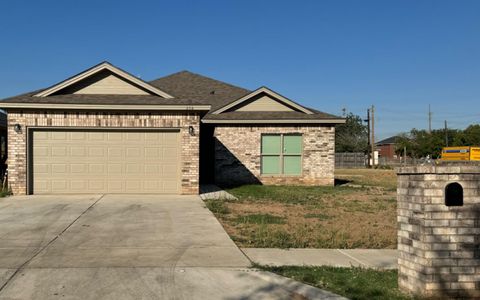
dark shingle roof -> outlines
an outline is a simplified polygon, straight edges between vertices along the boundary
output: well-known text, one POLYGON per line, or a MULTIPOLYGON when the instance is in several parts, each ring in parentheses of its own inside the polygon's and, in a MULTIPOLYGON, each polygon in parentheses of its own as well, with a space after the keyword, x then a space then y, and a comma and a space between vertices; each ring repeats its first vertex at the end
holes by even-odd
POLYGON ((267 112, 251 111, 232 111, 230 112, 225 112, 218 114, 207 114, 203 119, 214 120, 316 120, 335 119, 339 119, 339 117, 324 113, 320 112, 316 112, 313 114, 306 114, 302 112, 294 111, 267 112))
POLYGON ((395 144, 398 137, 399 136, 394 136, 387 138, 376 143, 376 145, 389 144, 395 144))
MULTIPOLYGON (((137 104, 146 105, 211 105, 211 112, 232 102, 250 93, 252 91, 187 71, 182 71, 149 82, 147 83, 175 97, 171 99, 164 98, 154 95, 102 95, 80 94, 67 94, 53 95, 46 97, 35 97, 33 96, 43 90, 40 90, 1 100, 0 105, 2 101, 6 103, 31 103, 66 104, 96 104, 119 105, 133 105, 137 104)), ((315 114, 306 114, 299 112, 226 112, 217 115, 207 114, 204 119, 217 120, 248 120, 277 119, 281 120, 286 119, 310 120, 315 119, 339 119, 339 117, 308 108, 315 114)))
POLYGON ((176 97, 180 97, 193 99, 197 99, 205 104, 210 104, 214 110, 227 104, 249 93, 249 90, 213 79, 187 71, 183 71, 148 82, 152 85, 176 97))
POLYGON ((38 91, 5 99, 0 102, 13 103, 34 103, 57 104, 90 104, 123 105, 183 105, 202 105, 206 103, 195 99, 181 98, 174 98, 168 99, 153 95, 124 95, 76 94, 54 95, 46 97, 33 97, 38 91))

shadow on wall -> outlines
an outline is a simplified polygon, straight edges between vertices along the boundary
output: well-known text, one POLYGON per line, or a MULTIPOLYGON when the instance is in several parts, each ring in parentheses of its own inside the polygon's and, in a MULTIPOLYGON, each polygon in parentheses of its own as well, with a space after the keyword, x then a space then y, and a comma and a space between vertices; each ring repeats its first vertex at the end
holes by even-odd
MULTIPOLYGON (((262 184, 258 178, 220 141, 216 137, 215 140, 215 184, 221 187, 229 188, 249 184, 262 184)), ((260 164, 257 157, 252 156, 251 159, 253 164, 260 164)), ((247 156, 250 154, 246 153, 244 154, 247 156)))

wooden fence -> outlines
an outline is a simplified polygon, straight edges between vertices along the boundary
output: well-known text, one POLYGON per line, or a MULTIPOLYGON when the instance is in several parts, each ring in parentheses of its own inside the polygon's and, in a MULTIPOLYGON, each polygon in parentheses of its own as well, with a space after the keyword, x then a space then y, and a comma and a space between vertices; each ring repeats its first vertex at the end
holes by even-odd
POLYGON ((343 152, 341 153, 335 153, 335 167, 338 168, 365 168, 366 166, 366 158, 365 154, 360 152, 356 153, 343 152))

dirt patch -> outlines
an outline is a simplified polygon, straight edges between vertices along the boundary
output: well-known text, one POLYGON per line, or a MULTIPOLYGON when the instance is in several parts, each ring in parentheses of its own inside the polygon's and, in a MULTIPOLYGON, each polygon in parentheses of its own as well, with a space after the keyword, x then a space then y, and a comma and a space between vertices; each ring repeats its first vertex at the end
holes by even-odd
POLYGON ((371 189, 352 189, 347 193, 333 196, 328 194, 319 196, 308 201, 292 204, 263 199, 258 202, 251 199, 247 201, 225 202, 229 214, 216 214, 226 230, 238 245, 242 247, 273 247, 296 248, 308 247, 315 248, 396 248, 396 208, 395 193, 381 188, 373 188, 371 189), (239 222, 240 216, 247 216, 253 214, 263 214, 284 218, 282 224, 278 224, 239 222))

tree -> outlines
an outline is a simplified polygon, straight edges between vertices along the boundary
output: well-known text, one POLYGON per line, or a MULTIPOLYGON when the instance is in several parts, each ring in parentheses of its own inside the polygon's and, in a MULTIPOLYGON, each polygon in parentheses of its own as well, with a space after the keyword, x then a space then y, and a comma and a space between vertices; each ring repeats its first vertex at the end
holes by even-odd
POLYGON ((346 124, 341 124, 336 126, 336 133, 335 142, 336 152, 366 152, 368 145, 368 131, 367 126, 363 124, 363 120, 360 116, 349 113, 346 117, 346 124))
MULTIPOLYGON (((430 133, 425 130, 418 130, 414 128, 408 133, 401 134, 396 142, 396 152, 403 155, 404 148, 407 148, 407 156, 418 158, 425 157, 429 154, 432 158, 436 158, 440 157, 442 148, 446 146, 445 135, 445 129, 440 129, 434 130, 430 133)), ((471 125, 464 131, 453 129, 447 129, 448 146, 471 146, 476 144, 474 143, 480 143, 480 125, 471 125)))
POLYGON ((453 139, 453 146, 480 146, 480 125, 478 124, 474 124, 476 125, 471 125, 467 127, 464 131, 458 132, 453 139))

